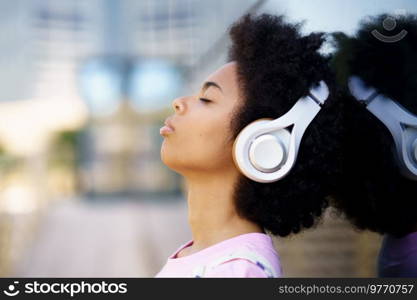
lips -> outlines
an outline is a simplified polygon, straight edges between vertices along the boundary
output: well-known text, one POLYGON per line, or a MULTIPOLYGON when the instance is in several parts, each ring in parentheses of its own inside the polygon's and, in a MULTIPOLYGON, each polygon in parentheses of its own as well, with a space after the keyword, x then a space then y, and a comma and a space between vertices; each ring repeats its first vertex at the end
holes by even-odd
POLYGON ((173 130, 175 130, 175 129, 171 122, 171 119, 167 118, 164 123, 165 125, 165 126, 169 127, 173 130))
POLYGON ((166 119, 164 123, 165 126, 161 127, 160 130, 160 134, 165 136, 166 135, 173 133, 175 129, 174 128, 171 123, 170 119, 166 119))

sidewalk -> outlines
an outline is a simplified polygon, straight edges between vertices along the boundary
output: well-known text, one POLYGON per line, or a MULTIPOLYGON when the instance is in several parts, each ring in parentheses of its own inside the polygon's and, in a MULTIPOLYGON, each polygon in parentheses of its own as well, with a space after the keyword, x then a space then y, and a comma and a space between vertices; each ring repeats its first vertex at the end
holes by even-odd
POLYGON ((185 200, 161 201, 154 203, 147 201, 119 201, 115 200, 102 203, 76 200, 72 201, 62 201, 51 208, 37 231, 37 236, 33 245, 29 247, 12 275, 18 277, 153 277, 163 266, 169 254, 191 237, 187 221, 187 208, 185 200))

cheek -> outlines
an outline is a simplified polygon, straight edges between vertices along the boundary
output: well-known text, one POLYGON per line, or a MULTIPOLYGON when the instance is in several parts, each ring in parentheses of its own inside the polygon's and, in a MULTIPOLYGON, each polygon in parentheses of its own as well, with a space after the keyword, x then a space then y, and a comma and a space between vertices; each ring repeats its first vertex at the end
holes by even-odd
POLYGON ((189 125, 186 129, 182 128, 181 132, 177 131, 174 135, 164 140, 161 150, 161 155, 164 163, 178 166, 207 169, 208 168, 217 168, 226 164, 232 161, 231 154, 232 145, 228 145, 227 141, 229 137, 229 130, 228 121, 221 119, 214 120, 212 119, 205 122, 202 120, 189 125))
POLYGON ((225 144, 227 129, 223 121, 217 120, 211 120, 211 122, 200 122, 189 128, 189 134, 181 140, 183 141, 180 147, 184 154, 191 159, 199 162, 203 164, 203 160, 209 163, 214 163, 223 158, 225 150, 225 144))

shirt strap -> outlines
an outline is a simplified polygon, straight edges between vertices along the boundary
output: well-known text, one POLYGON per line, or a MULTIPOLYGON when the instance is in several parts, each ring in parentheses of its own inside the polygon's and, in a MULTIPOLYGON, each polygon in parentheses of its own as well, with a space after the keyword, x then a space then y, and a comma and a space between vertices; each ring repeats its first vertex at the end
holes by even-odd
POLYGON ((193 277, 203 277, 206 272, 216 267, 221 264, 233 259, 246 259, 260 267, 267 275, 269 277, 279 277, 277 273, 271 265, 267 259, 255 252, 245 249, 240 249, 231 253, 217 258, 211 262, 205 265, 200 265, 194 268, 193 273, 193 277))

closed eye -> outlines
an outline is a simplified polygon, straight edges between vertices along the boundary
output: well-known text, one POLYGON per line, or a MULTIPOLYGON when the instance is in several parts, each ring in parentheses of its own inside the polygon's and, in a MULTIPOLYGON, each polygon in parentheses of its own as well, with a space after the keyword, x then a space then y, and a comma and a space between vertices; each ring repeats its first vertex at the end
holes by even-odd
POLYGON ((208 103, 209 102, 213 102, 211 100, 204 98, 198 98, 202 101, 208 103))

